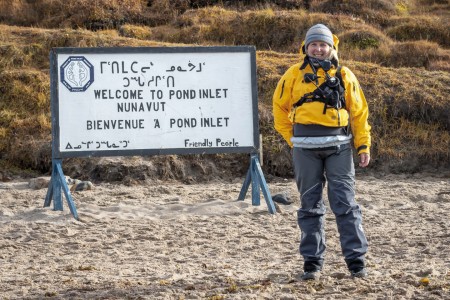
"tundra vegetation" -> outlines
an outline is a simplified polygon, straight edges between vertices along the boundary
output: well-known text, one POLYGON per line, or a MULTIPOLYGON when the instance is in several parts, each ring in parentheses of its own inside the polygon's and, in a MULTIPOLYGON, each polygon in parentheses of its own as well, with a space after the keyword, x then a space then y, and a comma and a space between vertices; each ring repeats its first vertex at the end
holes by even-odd
MULTIPOLYGON (((0 0, 0 169, 12 173, 48 174, 51 168, 51 135, 49 53, 52 47, 186 46, 211 45, 254 45, 257 50, 257 66, 260 127, 264 157, 264 172, 274 176, 291 176, 292 169, 288 146, 273 129, 272 94, 279 78, 289 66, 298 61, 299 46, 308 28, 315 23, 325 23, 340 39, 340 64, 350 67, 359 79, 368 101, 373 132, 372 164, 370 169, 374 171, 403 172, 417 172, 425 170, 449 170, 450 123, 450 59, 449 2, 445 0, 337 0, 286 0, 250 0, 236 1, 214 0, 39 0, 35 1, 13 0, 0 0)), ((145 164, 134 163, 137 158, 103 162, 100 158, 68 159, 65 165, 65 173, 77 177, 87 177, 100 180, 139 180, 147 178, 204 180, 216 176, 243 176, 248 168, 248 154, 204 155, 145 157, 145 164)))

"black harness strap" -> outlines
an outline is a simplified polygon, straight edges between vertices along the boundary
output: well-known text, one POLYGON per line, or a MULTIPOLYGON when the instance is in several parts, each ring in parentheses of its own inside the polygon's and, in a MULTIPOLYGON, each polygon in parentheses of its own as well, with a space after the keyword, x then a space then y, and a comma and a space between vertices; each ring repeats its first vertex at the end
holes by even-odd
POLYGON ((342 66, 338 66, 336 71, 335 76, 338 78, 341 85, 344 90, 345 90, 344 82, 343 81, 341 72, 342 66))
MULTIPOLYGON (((302 96, 297 102, 292 105, 294 109, 308 102, 317 101, 324 103, 324 112, 322 113, 326 113, 325 112, 329 103, 329 99, 327 99, 322 96, 321 97, 320 89, 316 89, 316 90, 310 93, 307 93, 302 96)), ((345 108, 345 101, 344 97, 345 89, 344 83, 342 79, 341 68, 343 67, 339 66, 338 67, 335 75, 339 80, 339 86, 341 87, 342 93, 342 97, 339 97, 342 101, 340 106, 345 108)), ((304 68, 305 63, 304 63, 300 69, 304 68)))

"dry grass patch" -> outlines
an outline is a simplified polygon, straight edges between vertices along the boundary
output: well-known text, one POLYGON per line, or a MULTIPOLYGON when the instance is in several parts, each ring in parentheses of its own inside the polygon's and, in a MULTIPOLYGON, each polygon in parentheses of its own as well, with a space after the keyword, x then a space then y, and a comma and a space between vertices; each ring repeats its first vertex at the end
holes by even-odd
POLYGON ((307 15, 304 11, 292 12, 275 12, 270 9, 260 11, 249 11, 243 14, 242 18, 240 17, 233 20, 225 31, 217 24, 210 34, 222 36, 222 39, 233 44, 253 44, 259 49, 284 49, 289 48, 294 44, 300 45, 301 39, 301 29, 307 19, 307 15))
POLYGON ((10 141, 10 148, 15 149, 13 150, 9 149, 4 158, 6 159, 5 163, 11 167, 19 168, 22 170, 37 171, 41 173, 48 173, 51 169, 51 141, 49 135, 29 134, 24 139, 24 136, 12 137, 10 141))
POLYGON ((0 47, 0 70, 7 68, 14 67, 20 67, 24 65, 24 63, 23 52, 16 45, 12 44, 1 44, 0 47))
POLYGON ((419 122, 414 122, 400 118, 389 124, 384 132, 376 132, 375 138, 376 150, 376 159, 384 161, 388 161, 395 171, 400 172, 419 172, 423 166, 432 166, 445 168, 449 166, 450 155, 448 151, 448 146, 450 143, 450 136, 449 131, 441 128, 436 124, 426 124, 419 122))
POLYGON ((318 13, 310 14, 303 10, 281 11, 270 9, 240 12, 217 7, 207 8, 187 11, 176 19, 174 26, 178 27, 178 31, 165 27, 152 29, 154 33, 151 38, 172 42, 231 45, 254 45, 260 50, 273 50, 287 52, 297 52, 308 29, 316 23, 323 23, 327 25, 338 34, 343 31, 360 27, 363 20, 356 21, 350 17, 345 15, 333 16, 318 13))
POLYGON ((434 16, 412 16, 410 17, 401 17, 403 18, 395 17, 389 21, 389 26, 386 30, 386 34, 392 38, 399 41, 422 40, 426 40, 435 42, 445 47, 450 47, 450 31, 448 30, 449 22, 434 16))
POLYGON ((2 0, 0 3, 0 20, 6 23, 14 25, 52 27, 86 28, 94 30, 110 28, 114 28, 119 24, 133 22, 145 22, 146 1, 124 0, 97 0, 93 1, 89 0, 46 0, 38 1, 2 0))
POLYGON ((439 16, 443 18, 446 18, 446 20, 449 20, 450 14, 450 2, 447 0, 415 0, 415 4, 412 8, 412 10, 416 13, 422 14, 425 13, 431 14, 435 16, 439 16))
POLYGON ((125 25, 120 26, 119 31, 120 35, 126 37, 134 38, 144 40, 149 39, 151 36, 152 32, 150 28, 145 26, 139 26, 127 24, 125 25))
POLYGON ((394 44, 389 47, 389 53, 384 54, 384 62, 382 65, 394 67, 421 67, 428 68, 431 62, 436 60, 440 60, 441 58, 438 51, 439 47, 436 43, 429 42, 425 41, 414 41, 408 42, 398 43, 394 44))
POLYGON ((356 16, 372 24, 384 24, 389 19, 391 15, 397 15, 398 11, 394 1, 380 0, 350 0, 352 1, 344 0, 311 0, 310 10, 314 12, 321 12, 329 14, 343 14, 352 16, 356 16))
POLYGON ((304 8, 308 1, 300 0, 246 0, 234 1, 212 0, 188 0, 190 8, 201 8, 209 6, 220 6, 233 8, 240 9, 246 9, 253 8, 257 9, 266 8, 273 7, 271 8, 288 9, 295 9, 304 8))
MULTIPOLYGON (((393 42, 381 32, 370 27, 358 29, 347 31, 339 35, 340 43, 340 52, 346 52, 347 50, 356 49, 362 50, 370 48, 378 49, 382 44, 389 44, 393 42)), ((349 57, 353 57, 350 53, 349 57)))
POLYGON ((413 122, 425 124, 439 124, 440 128, 449 130, 450 126, 450 109, 447 104, 447 98, 450 93, 450 75, 448 72, 436 71, 433 72, 418 68, 382 68, 372 65, 353 62, 344 62, 344 65, 348 65, 358 78, 364 90, 372 116, 371 120, 374 125, 374 130, 383 130, 390 123, 401 118, 413 122))
POLYGON ((432 42, 422 41, 394 42, 387 40, 381 41, 371 38, 365 41, 363 39, 356 43, 363 43, 365 48, 357 48, 351 47, 353 43, 347 44, 349 36, 344 34, 344 40, 340 48, 339 57, 344 60, 354 60, 364 62, 375 63, 385 67, 399 67, 424 68, 428 70, 434 70, 449 71, 449 63, 450 51, 440 48, 438 44, 432 42), (365 47, 368 43, 372 47, 365 47))
MULTIPOLYGON (((48 75, 38 71, 26 69, 18 71, 0 71, 0 131, 4 137, 0 141, 0 150, 5 152, 8 158, 18 163, 19 167, 31 167, 29 163, 22 164, 28 159, 22 158, 18 161, 11 157, 23 151, 29 151, 30 155, 39 149, 29 147, 28 141, 45 137, 49 140, 51 130, 50 115, 50 101, 49 97, 50 91, 48 75), (23 149, 20 145, 24 145, 23 149)), ((36 168, 37 164, 32 166, 36 168)))
POLYGON ((439 70, 443 71, 450 72, 450 50, 448 50, 438 49, 438 59, 431 61, 427 69, 436 71, 439 70))
POLYGON ((12 109, 17 112, 21 116, 27 116, 31 113, 29 112, 36 113, 47 111, 50 104, 49 100, 50 84, 48 74, 38 71, 27 69, 21 69, 23 70, 11 71, 4 71, 0 73, 0 84, 2 92, 0 95, 0 109, 12 109))

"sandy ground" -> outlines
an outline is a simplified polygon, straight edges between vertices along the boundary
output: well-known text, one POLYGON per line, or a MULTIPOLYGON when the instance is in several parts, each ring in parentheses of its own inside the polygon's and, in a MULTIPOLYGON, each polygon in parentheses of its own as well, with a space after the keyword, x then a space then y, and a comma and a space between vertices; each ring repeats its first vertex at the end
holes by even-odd
POLYGON ((142 185, 129 186, 106 183, 95 185, 93 190, 72 193, 81 221, 73 220, 64 198, 64 211, 54 211, 50 208, 42 208, 46 189, 32 189, 24 179, 0 183, 0 299, 295 299, 450 299, 450 178, 419 174, 413 175, 359 176, 357 182, 357 200, 363 208, 364 226, 371 246, 367 258, 370 275, 367 279, 351 279, 341 256, 334 216, 328 209, 326 220, 327 246, 326 262, 321 280, 314 282, 303 282, 297 279, 302 269, 302 261, 298 253, 299 232, 296 222, 298 195, 293 181, 280 179, 269 183, 272 194, 287 193, 295 202, 290 205, 278 205, 281 212, 270 216, 263 198, 260 206, 252 206, 249 192, 245 201, 236 201, 243 181, 241 177, 231 182, 215 182, 191 185, 174 182, 161 182, 149 181, 142 185))

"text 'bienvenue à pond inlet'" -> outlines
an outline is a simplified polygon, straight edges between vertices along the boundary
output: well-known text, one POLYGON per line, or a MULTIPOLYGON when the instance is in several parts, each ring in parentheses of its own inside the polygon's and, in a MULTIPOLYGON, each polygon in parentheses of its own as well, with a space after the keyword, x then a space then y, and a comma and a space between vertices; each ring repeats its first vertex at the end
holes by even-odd
MULTIPOLYGON (((169 128, 190 128, 201 127, 205 128, 224 127, 229 127, 229 117, 202 117, 200 118, 169 118, 169 128)), ((95 130, 117 130, 140 129, 144 129, 145 119, 122 119, 120 120, 86 120, 86 128, 88 131, 95 130)), ((157 125, 153 126, 156 128, 160 128, 159 121, 157 125)))

